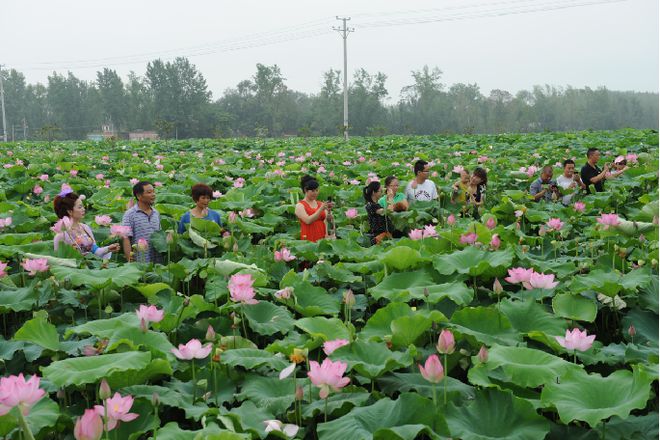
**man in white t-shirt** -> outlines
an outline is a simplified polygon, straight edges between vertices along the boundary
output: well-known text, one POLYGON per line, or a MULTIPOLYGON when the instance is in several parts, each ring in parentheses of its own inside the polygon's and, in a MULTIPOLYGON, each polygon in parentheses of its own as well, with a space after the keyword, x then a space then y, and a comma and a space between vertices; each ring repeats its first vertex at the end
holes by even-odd
POLYGON ((585 186, 581 179, 579 174, 575 173, 575 161, 568 159, 563 162, 564 169, 563 174, 558 177, 556 181, 563 195, 562 199, 562 203, 566 205, 570 204, 572 198, 580 189, 584 189, 585 186))
POLYGON ((432 181, 428 179, 429 171, 429 166, 427 162, 423 160, 418 160, 414 166, 415 177, 407 186, 405 192, 406 197, 409 202, 418 201, 431 201, 438 198, 438 194, 436 186, 432 181))

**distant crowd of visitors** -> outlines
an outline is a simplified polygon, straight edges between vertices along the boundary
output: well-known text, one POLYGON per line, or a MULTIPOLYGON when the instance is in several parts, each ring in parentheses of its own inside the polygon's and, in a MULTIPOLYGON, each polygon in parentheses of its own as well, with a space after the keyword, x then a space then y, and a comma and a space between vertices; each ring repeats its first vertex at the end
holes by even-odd
MULTIPOLYGON (((121 229, 122 243, 101 247, 97 245, 91 227, 81 222, 85 215, 84 198, 65 185, 54 201, 54 210, 60 221, 56 227, 55 250, 62 241, 72 246, 82 254, 92 254, 105 259, 121 249, 128 261, 158 262, 160 255, 151 244, 151 235, 161 229, 160 213, 154 207, 156 196, 154 185, 146 181, 139 181, 133 187, 134 204, 124 213, 121 229)), ((395 176, 388 176, 382 184, 376 179, 369 182, 363 189, 363 194, 372 243, 377 244, 385 239, 403 237, 403 232, 395 229, 389 213, 405 211, 416 202, 427 202, 439 199, 438 187, 429 177, 429 163, 419 159, 414 165, 414 178, 407 184, 403 193, 399 192, 399 179, 395 176)), ((575 162, 570 159, 563 161, 563 174, 553 180, 553 166, 545 166, 541 169, 540 176, 530 185, 529 192, 535 201, 559 202, 568 205, 579 192, 589 193, 592 184, 596 192, 604 191, 606 181, 618 177, 628 169, 626 158, 621 156, 599 168, 600 154, 597 148, 590 148, 587 153, 587 161, 578 175, 575 170, 575 162)), ((301 180, 301 187, 304 197, 295 205, 295 215, 300 221, 300 239, 314 242, 326 238, 334 238, 335 233, 333 213, 334 202, 318 200, 320 184, 313 176, 305 175, 301 180)), ((461 177, 452 185, 450 202, 459 207, 460 215, 480 218, 484 205, 488 180, 485 168, 477 167, 471 173, 465 168, 457 167, 461 177)), ((192 186, 191 191, 194 206, 181 217, 178 226, 178 233, 184 233, 193 218, 204 219, 223 225, 221 214, 207 207, 213 196, 212 188, 202 183, 192 186)))

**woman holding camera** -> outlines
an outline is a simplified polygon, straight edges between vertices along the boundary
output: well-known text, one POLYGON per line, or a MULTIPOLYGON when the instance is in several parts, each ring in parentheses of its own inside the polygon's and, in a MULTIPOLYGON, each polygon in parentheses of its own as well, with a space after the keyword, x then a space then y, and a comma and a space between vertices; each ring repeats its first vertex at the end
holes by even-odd
POLYGON ((299 220, 301 228, 301 240, 316 242, 327 237, 326 220, 331 221, 332 217, 331 209, 333 206, 333 202, 322 202, 317 200, 319 192, 319 184, 317 180, 309 175, 305 175, 301 180, 301 188, 304 194, 304 198, 296 204, 295 211, 295 215, 299 220))

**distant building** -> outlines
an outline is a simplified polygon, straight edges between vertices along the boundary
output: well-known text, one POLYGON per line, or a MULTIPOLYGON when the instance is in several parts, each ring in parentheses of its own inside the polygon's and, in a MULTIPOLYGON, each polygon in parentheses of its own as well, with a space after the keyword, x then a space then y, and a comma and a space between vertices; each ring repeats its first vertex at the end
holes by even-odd
POLYGON ((87 136, 87 140, 94 141, 100 141, 104 140, 103 134, 101 133, 89 133, 87 136))
POLYGON ((129 132, 128 136, 130 141, 153 140, 158 140, 159 136, 157 132, 153 131, 136 130, 136 131, 129 132))

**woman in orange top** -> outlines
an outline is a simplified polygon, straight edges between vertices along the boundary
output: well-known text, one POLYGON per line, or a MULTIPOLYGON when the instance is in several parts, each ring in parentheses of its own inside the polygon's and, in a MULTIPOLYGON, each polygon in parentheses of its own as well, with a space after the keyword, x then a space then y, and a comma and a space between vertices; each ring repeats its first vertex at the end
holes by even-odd
POLYGON ((317 180, 310 176, 306 175, 301 180, 301 186, 305 198, 296 204, 295 213, 300 222, 301 228, 301 239, 314 242, 327 237, 325 219, 331 220, 332 216, 330 210, 332 207, 332 202, 322 202, 317 200, 319 192, 319 185, 317 180))

